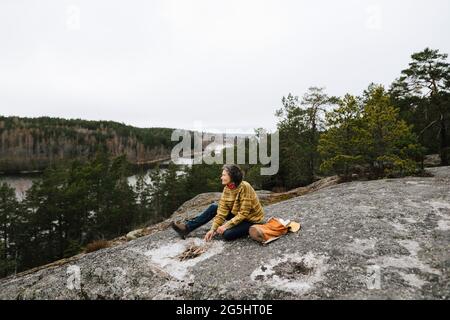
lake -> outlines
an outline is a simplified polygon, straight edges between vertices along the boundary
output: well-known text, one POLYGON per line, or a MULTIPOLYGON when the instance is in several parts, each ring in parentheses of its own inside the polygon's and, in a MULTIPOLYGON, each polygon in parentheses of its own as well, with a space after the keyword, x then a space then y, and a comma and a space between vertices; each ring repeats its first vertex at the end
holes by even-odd
MULTIPOLYGON (((17 199, 21 201, 24 199, 26 192, 32 185, 34 180, 38 179, 41 175, 38 173, 25 173, 27 174, 5 175, 0 175, 0 183, 5 182, 9 184, 15 190, 17 199)), ((193 162, 194 158, 185 158, 179 157, 174 163, 178 165, 191 166, 193 162)), ((212 150, 217 153, 220 153, 223 148, 221 145, 215 145, 212 142, 203 153, 212 150)), ((133 176, 128 177, 128 181, 131 186, 135 186, 137 177, 136 175, 131 175, 133 176)), ((162 165, 167 165, 172 160, 169 160, 161 162, 162 165)), ((148 175, 147 176, 146 182, 151 182, 148 175)), ((148 173, 156 169, 148 169, 147 172, 148 173)), ((197 159, 203 155, 197 155, 195 159, 197 159)), ((231 146, 227 144, 225 147, 231 146)), ((162 171, 167 170, 161 168, 162 171)))

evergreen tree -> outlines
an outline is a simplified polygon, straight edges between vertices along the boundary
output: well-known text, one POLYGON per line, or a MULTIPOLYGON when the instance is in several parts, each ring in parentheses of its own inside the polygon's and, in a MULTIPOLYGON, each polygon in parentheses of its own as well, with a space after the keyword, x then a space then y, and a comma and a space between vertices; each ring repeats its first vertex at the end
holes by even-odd
MULTIPOLYGON (((221 171, 222 164, 215 164, 217 163, 210 164, 203 163, 199 164, 195 164, 185 169, 186 174, 185 179, 186 179, 185 186, 188 197, 191 198, 201 193, 215 191, 220 193, 223 189, 220 178, 222 170, 221 171)), ((226 150, 223 150, 224 154, 224 159, 226 156, 226 150)))
POLYGON ((149 191, 149 184, 151 183, 149 180, 149 174, 146 172, 141 172, 136 175, 136 183, 134 187, 134 191, 136 195, 136 199, 138 208, 137 220, 136 222, 139 226, 143 224, 149 224, 153 223, 158 220, 156 213, 151 205, 152 201, 151 195, 149 191))
MULTIPOLYGON (((236 163, 237 161, 237 155, 238 149, 245 149, 245 163, 239 164, 240 167, 243 172, 244 176, 244 180, 248 181, 255 189, 270 189, 277 185, 277 175, 261 175, 261 169, 264 167, 260 161, 259 156, 260 145, 263 135, 266 135, 267 141, 263 142, 267 144, 266 148, 268 152, 271 152, 271 135, 266 129, 262 128, 258 128, 254 129, 255 136, 251 138, 247 137, 244 139, 238 140, 238 144, 234 147, 234 153, 236 156, 236 163), (251 152, 256 152, 254 156, 257 161, 257 164, 250 164, 250 143, 254 144, 256 148, 251 152)), ((225 155, 229 148, 228 148, 224 150, 225 155)))
POLYGON ((312 87, 304 96, 301 102, 297 96, 290 95, 282 98, 283 108, 276 110, 276 116, 280 119, 277 125, 280 136, 280 166, 279 175, 285 187, 290 188, 308 184, 314 181, 320 162, 319 154, 317 150, 318 141, 320 133, 324 128, 324 113, 326 108, 336 103, 338 99, 326 95, 323 88, 312 87))
POLYGON ((162 178, 163 182, 161 186, 161 191, 163 195, 163 200, 161 208, 162 210, 162 217, 167 217, 171 215, 183 202, 191 198, 186 189, 186 178, 183 171, 181 171, 179 166, 175 165, 172 161, 170 163, 167 170, 163 174, 162 178))
POLYGON ((446 60, 448 55, 426 47, 422 52, 415 53, 411 56, 412 60, 409 64, 409 67, 401 72, 401 76, 392 83, 390 91, 393 101, 400 109, 402 117, 410 123, 414 125, 414 130, 419 137, 422 144, 427 148, 427 152, 439 152, 441 159, 441 165, 448 165, 449 161, 449 150, 450 144, 449 140, 450 114, 450 65, 446 60))
POLYGON ((415 134, 411 131, 411 126, 399 117, 399 110, 391 104, 391 99, 382 86, 370 86, 366 94, 363 119, 363 124, 359 139, 358 139, 365 162, 369 164, 372 173, 375 177, 384 176, 388 174, 397 174, 402 175, 411 173, 416 170, 416 161, 423 151, 419 143, 415 134))
POLYGON ((326 114, 327 131, 320 136, 318 149, 324 160, 319 168, 325 172, 334 172, 342 175, 347 178, 355 171, 355 166, 362 163, 363 157, 361 153, 361 129, 363 126, 362 116, 363 112, 361 104, 356 97, 347 94, 344 98, 339 100, 339 107, 336 109, 326 114))
POLYGON ((16 266, 15 255, 16 249, 17 251, 15 240, 15 226, 18 212, 19 204, 16 199, 15 192, 7 183, 4 182, 0 184, 0 277, 5 276, 13 272, 16 266))
POLYGON ((93 164, 93 169, 95 173, 93 185, 97 187, 93 190, 94 212, 93 220, 95 231, 93 235, 96 238, 109 238, 127 232, 131 227, 135 221, 135 215, 137 211, 135 200, 135 195, 132 188, 128 183, 129 165, 124 155, 110 160, 107 154, 99 154, 93 164))

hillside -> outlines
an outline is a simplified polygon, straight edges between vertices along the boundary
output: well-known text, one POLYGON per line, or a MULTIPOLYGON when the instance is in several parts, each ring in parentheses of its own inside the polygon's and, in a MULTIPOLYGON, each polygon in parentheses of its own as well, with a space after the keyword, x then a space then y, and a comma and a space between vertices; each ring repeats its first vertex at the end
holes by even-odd
POLYGON ((71 159, 82 159, 92 157, 99 148, 108 151, 111 155, 116 156, 126 154, 128 160, 133 163, 153 161, 157 159, 165 159, 169 157, 171 149, 176 142, 171 141, 172 128, 138 128, 111 121, 91 121, 76 119, 69 120, 65 119, 44 117, 34 118, 4 117, 0 116, 0 172, 11 172, 41 170, 53 163, 71 159))
MULTIPOLYGON (((210 223, 195 231, 185 240, 180 240, 171 229, 167 229, 167 220, 148 235, 113 247, 82 255, 42 268, 0 280, 0 299, 147 299, 254 299, 258 298, 279 299, 353 299, 360 298, 379 299, 449 299, 450 223, 450 166, 427 169, 434 177, 410 177, 399 179, 383 179, 371 181, 357 181, 332 185, 314 192, 265 206, 266 218, 276 216, 301 222, 303 228, 297 233, 289 234, 264 247, 249 238, 227 243, 218 237, 206 246, 206 251, 197 257, 181 261, 177 256, 192 244, 202 245, 202 238, 210 223), (78 273, 81 281, 76 283, 78 273)), ((208 205, 208 194, 184 205, 171 219, 192 216, 208 205)))

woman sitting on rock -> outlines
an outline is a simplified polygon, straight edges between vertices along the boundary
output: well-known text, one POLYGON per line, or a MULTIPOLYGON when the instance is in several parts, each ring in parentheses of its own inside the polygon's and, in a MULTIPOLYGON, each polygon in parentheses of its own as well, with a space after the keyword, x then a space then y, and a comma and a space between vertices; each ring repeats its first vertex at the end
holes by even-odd
POLYGON ((239 166, 232 164, 230 165, 224 165, 221 178, 224 189, 218 204, 214 203, 209 206, 205 211, 193 219, 189 220, 184 223, 176 222, 171 223, 172 228, 184 239, 187 234, 214 218, 211 228, 204 237, 205 241, 209 241, 217 234, 221 234, 225 240, 233 240, 248 235, 250 226, 255 223, 262 223, 264 218, 264 213, 263 208, 254 189, 247 181, 243 181, 243 174, 239 166))

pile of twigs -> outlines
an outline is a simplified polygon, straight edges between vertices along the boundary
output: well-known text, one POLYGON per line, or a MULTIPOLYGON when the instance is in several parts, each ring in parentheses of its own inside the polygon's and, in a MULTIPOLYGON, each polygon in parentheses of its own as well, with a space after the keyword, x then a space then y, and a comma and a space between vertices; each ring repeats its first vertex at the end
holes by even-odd
POLYGON ((194 258, 200 255, 206 251, 208 247, 204 246, 199 246, 193 243, 192 243, 180 254, 177 256, 180 261, 182 261, 194 258))

